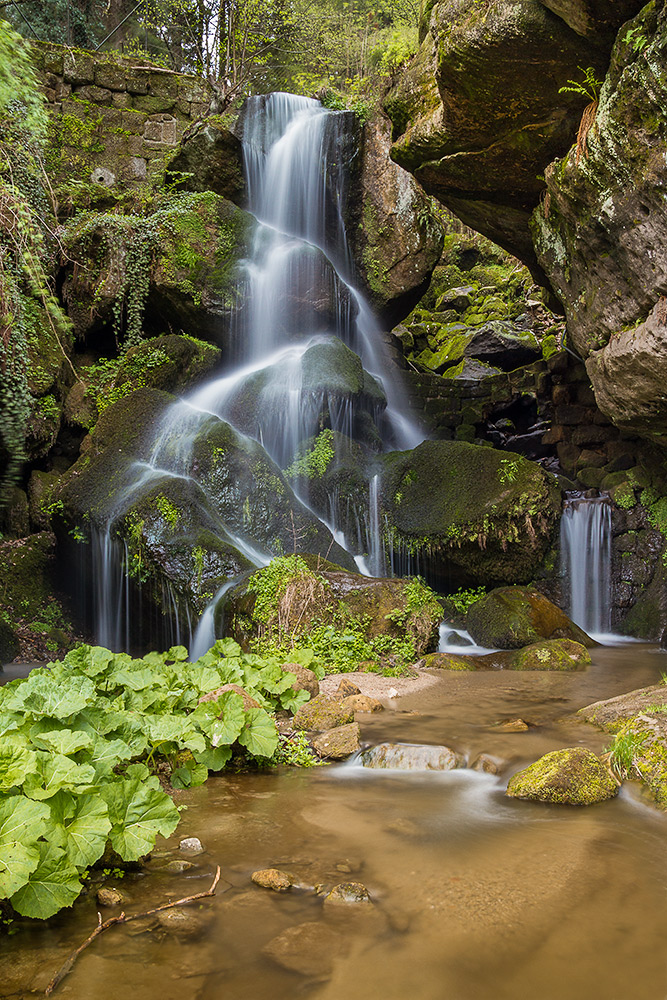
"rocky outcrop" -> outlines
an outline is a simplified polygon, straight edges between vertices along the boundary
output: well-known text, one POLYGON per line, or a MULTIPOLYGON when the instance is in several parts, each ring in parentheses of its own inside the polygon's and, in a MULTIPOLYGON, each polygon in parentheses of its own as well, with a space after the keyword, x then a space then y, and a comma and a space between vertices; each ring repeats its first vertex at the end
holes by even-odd
POLYGON ((667 267, 663 250, 667 234, 664 207, 664 187, 667 180, 664 151, 667 140, 667 81, 662 70, 667 58, 667 13, 662 3, 651 3, 619 33, 595 116, 579 149, 575 148, 546 169, 548 196, 535 215, 533 229, 538 257, 566 310, 570 343, 586 360, 599 408, 619 427, 663 444, 667 433, 667 410, 662 391, 667 375, 666 318, 667 267))
POLYGON ((591 66, 599 77, 608 63, 610 40, 623 21, 640 9, 642 3, 630 0, 613 6, 582 2, 537 2, 497 0, 481 4, 471 0, 443 0, 432 6, 420 52, 384 104, 394 124, 393 157, 469 225, 485 234, 537 269, 529 232, 529 218, 543 188, 541 176, 547 163, 570 147, 587 99, 579 93, 559 93, 567 81, 581 78, 581 67, 591 66))
POLYGON ((355 261, 357 278, 373 309, 384 319, 395 320, 404 316, 421 296, 439 259, 443 241, 442 227, 426 196, 410 174, 389 159, 391 124, 384 118, 378 116, 367 123, 363 130, 357 192, 353 200, 351 216, 348 221, 348 237, 355 261))

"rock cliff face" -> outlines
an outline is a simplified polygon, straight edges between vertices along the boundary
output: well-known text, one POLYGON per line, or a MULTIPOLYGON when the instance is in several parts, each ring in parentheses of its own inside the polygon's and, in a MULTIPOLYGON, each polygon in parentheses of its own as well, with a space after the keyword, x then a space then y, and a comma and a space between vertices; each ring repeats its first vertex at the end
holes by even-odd
POLYGON ((387 99, 386 108, 394 124, 393 157, 468 224, 538 269, 529 233, 529 217, 544 187, 542 177, 546 165, 570 146, 587 100, 582 94, 558 91, 569 81, 582 78, 581 67, 591 67, 599 77, 608 64, 610 44, 619 26, 642 7, 638 0, 623 0, 612 5, 572 0, 537 2, 526 0, 442 0, 431 7, 421 48, 409 71, 387 99))
POLYGON ((570 342, 586 361, 599 407, 618 426, 664 444, 667 427, 667 402, 663 393, 667 372, 667 260, 664 253, 667 231, 664 202, 667 179, 667 13, 662 3, 651 3, 619 33, 596 113, 579 158, 574 149, 547 169, 548 198, 535 214, 533 232, 539 258, 566 309, 570 342))

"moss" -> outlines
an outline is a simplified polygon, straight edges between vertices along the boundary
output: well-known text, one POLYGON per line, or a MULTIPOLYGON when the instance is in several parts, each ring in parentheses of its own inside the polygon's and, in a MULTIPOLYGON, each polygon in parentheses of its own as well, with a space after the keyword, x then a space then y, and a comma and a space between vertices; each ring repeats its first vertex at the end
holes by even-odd
MULTIPOLYGON (((155 504, 157 509, 169 526, 172 532, 176 529, 180 519, 181 513, 171 500, 161 493, 155 500, 155 504)), ((201 562, 201 554, 200 559, 201 562)))
POLYGON ((609 771, 590 750, 580 747, 554 751, 545 755, 527 768, 513 775, 508 784, 507 796, 552 804, 581 806, 594 804, 611 798, 617 794, 618 787, 609 771))
POLYGON ((309 479, 322 478, 334 457, 334 450, 333 441, 334 431, 325 428, 314 441, 311 448, 296 459, 284 473, 287 478, 305 477, 309 479))
POLYGON ((624 723, 616 735, 611 747, 611 759, 623 777, 640 779, 661 809, 667 809, 667 714, 661 711, 653 712, 649 709, 624 723))
POLYGON ((495 589, 469 607, 466 620, 466 624, 476 642, 489 648, 518 649, 543 639, 567 639, 586 646, 594 645, 593 641, 556 606, 537 590, 514 586, 495 589))
POLYGON ((570 671, 580 669, 591 664, 591 657, 585 646, 578 642, 566 639, 554 639, 531 644, 517 651, 512 658, 511 669, 518 670, 531 670, 570 671))

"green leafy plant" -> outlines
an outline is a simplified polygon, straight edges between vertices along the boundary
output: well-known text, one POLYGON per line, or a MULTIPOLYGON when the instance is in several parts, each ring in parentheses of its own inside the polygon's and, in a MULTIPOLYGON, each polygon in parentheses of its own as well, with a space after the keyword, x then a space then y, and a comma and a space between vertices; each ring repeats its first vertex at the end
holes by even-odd
POLYGON ((587 98, 592 103, 597 102, 601 86, 603 81, 597 78, 594 67, 590 66, 586 68, 578 67, 582 75, 582 80, 568 80, 566 84, 559 88, 559 93, 574 93, 587 98))
POLYGON ((487 591, 485 587, 481 586, 477 588, 462 588, 448 596, 447 600, 452 604, 459 613, 464 614, 466 613, 471 604, 485 596, 487 591))
POLYGON ((641 26, 637 25, 636 26, 628 29, 623 39, 624 43, 630 46, 634 52, 638 54, 642 52, 647 45, 649 40, 647 36, 643 32, 641 26))
POLYGON ((172 788, 187 788, 203 783, 211 770, 219 771, 239 752, 268 763, 278 750, 278 734, 270 713, 279 708, 294 710, 308 698, 307 692, 293 690, 294 675, 282 669, 278 660, 244 653, 232 640, 220 640, 195 663, 187 663, 187 649, 179 646, 138 659, 99 647, 79 646, 61 661, 32 671, 27 679, 14 681, 0 689, 0 898, 25 917, 46 918, 72 903, 81 892, 84 873, 102 857, 109 843, 124 862, 136 861, 153 849, 157 835, 169 836, 178 825, 179 811, 163 788, 158 775, 169 774, 172 788), (232 689, 201 703, 200 698, 230 684, 239 684, 258 704, 245 709, 242 696, 232 689))

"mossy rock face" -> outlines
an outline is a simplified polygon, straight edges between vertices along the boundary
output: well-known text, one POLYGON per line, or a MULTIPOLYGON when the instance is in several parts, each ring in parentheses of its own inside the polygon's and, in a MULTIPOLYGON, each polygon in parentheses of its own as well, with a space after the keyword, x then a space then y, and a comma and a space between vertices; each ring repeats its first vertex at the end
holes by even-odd
MULTIPOLYGON (((597 645, 586 633, 567 617, 564 612, 536 590, 514 586, 495 589, 484 597, 470 605, 466 619, 466 627, 476 642, 484 646, 505 649, 519 649, 545 639, 567 639, 586 647, 597 645)), ((534 658, 532 653, 527 656, 527 662, 534 658)), ((540 669, 525 666, 523 669, 540 669)))
POLYGON ((200 192, 211 191, 240 204, 245 194, 245 184, 243 174, 243 158, 241 142, 220 116, 212 116, 198 124, 197 129, 183 139, 179 148, 167 165, 165 181, 173 185, 174 189, 200 192))
POLYGON ((465 671, 472 671, 476 669, 474 658, 469 656, 463 655, 459 656, 448 653, 437 652, 426 655, 422 661, 424 668, 429 669, 465 671))
POLYGON ((497 584, 530 580, 548 550, 560 513, 560 490, 555 479, 536 464, 510 452, 501 452, 460 441, 426 441, 412 451, 382 455, 381 505, 387 548, 423 556, 444 577, 448 575, 448 587, 497 584))
POLYGON ((223 339, 241 302, 241 263, 248 255, 256 224, 252 217, 227 200, 211 192, 175 195, 151 216, 81 213, 68 223, 63 243, 69 257, 63 294, 77 336, 82 339, 114 326, 115 314, 127 307, 129 323, 135 323, 134 335, 143 327, 156 335, 172 331, 175 325, 210 339, 223 339))
MULTIPOLYGON (((393 159, 414 173, 427 192, 436 196, 468 225, 493 239, 537 270, 529 229, 530 211, 538 202, 545 166, 571 144, 587 99, 576 93, 559 93, 566 80, 580 78, 579 66, 592 66, 600 76, 608 59, 609 43, 590 42, 544 5, 527 0, 511 3, 501 0, 481 4, 471 0, 442 0, 431 7, 427 33, 418 56, 384 103, 394 123, 393 159)), ((605 23, 621 26, 615 9, 606 13, 605 23)))
POLYGON ((512 657, 511 669, 518 670, 532 670, 569 671, 581 669, 591 664, 591 656, 584 645, 570 639, 551 639, 531 644, 517 651, 512 657))
POLYGON ((552 804, 581 806, 594 804, 614 797, 618 791, 618 785, 606 767, 593 752, 581 746, 554 751, 545 755, 527 768, 515 774, 509 781, 506 793, 509 797, 552 804))
POLYGON ((640 779, 653 799, 663 810, 667 809, 667 716, 662 712, 653 711, 649 709, 624 723, 618 731, 612 749, 612 760, 620 746, 625 748, 625 752, 621 751, 619 763, 627 777, 640 779))
POLYGON ((323 694, 319 694, 304 705, 300 706, 294 718, 293 722, 296 729, 310 731, 318 731, 322 732, 346 725, 354 722, 354 712, 335 699, 323 694))

